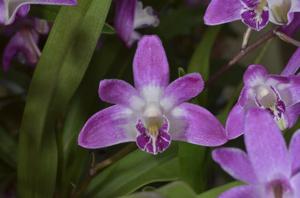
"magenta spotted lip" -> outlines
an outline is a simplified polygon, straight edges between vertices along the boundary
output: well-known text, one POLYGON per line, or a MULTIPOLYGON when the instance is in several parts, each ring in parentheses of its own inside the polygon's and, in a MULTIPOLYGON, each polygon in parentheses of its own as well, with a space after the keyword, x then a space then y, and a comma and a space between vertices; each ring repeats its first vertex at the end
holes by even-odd
POLYGON ((172 140, 182 141, 205 146, 216 146, 224 144, 227 140, 224 128, 220 122, 207 110, 199 106, 184 102, 200 94, 204 87, 204 83, 200 74, 196 73, 191 73, 177 79, 169 84, 169 65, 160 39, 156 36, 145 36, 139 41, 133 64, 134 81, 135 87, 124 81, 120 80, 101 80, 99 87, 99 95, 102 100, 116 105, 110 107, 100 111, 92 116, 85 124, 79 135, 78 142, 79 145, 86 148, 101 148, 125 142, 135 142, 140 149, 154 155, 165 151, 170 145, 172 140))
POLYGON ((138 122, 136 126, 136 130, 137 129, 139 133, 137 136, 136 141, 137 145, 140 149, 145 151, 149 153, 155 154, 160 153, 164 151, 170 146, 171 142, 171 137, 169 133, 169 122, 165 117, 162 124, 158 130, 157 129, 157 134, 151 134, 151 133, 146 127, 144 123, 140 120, 138 122))

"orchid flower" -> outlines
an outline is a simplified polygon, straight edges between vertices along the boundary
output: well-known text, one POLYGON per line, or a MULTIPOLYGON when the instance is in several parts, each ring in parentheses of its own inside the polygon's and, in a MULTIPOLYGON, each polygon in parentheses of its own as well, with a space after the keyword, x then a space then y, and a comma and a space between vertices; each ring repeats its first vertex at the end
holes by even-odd
POLYGON ((22 17, 27 15, 30 9, 30 4, 34 4, 53 5, 75 5, 77 4, 76 0, 0 0, 0 24, 8 25, 13 23, 17 15, 18 18, 18 16, 22 17))
POLYGON ((263 109, 271 115, 281 130, 292 127, 295 123, 299 115, 300 93, 300 76, 290 75, 274 75, 268 74, 267 70, 262 65, 250 65, 244 74, 243 81, 244 81, 244 85, 237 103, 230 112, 226 124, 226 130, 228 138, 231 139, 235 138, 241 135, 244 131, 245 115, 250 108, 254 108, 263 109))
POLYGON ((300 12, 300 0, 212 0, 207 9, 204 18, 206 25, 216 25, 230 22, 240 20, 250 28, 258 31, 264 28, 268 23, 270 21, 275 24, 280 25, 287 25, 291 23, 294 17, 294 13, 300 12))
POLYGON ((3 70, 6 71, 10 68, 11 63, 13 59, 16 55, 22 55, 25 59, 26 63, 31 65, 35 65, 38 61, 40 56, 40 50, 38 46, 40 35, 46 34, 49 32, 50 28, 47 21, 38 19, 26 18, 28 19, 23 19, 16 24, 17 31, 16 32, 9 41, 4 50, 2 62, 3 70))
POLYGON ((142 150, 152 154, 156 154, 165 151, 170 145, 172 140, 184 141, 195 144, 207 146, 215 146, 223 144, 227 141, 224 128, 218 120, 207 110, 199 106, 184 102, 199 94, 203 90, 204 84, 203 80, 200 74, 196 73, 192 73, 179 78, 168 85, 169 79, 169 68, 167 59, 160 39, 156 36, 145 36, 139 41, 133 64, 133 69, 135 88, 126 82, 119 80, 101 80, 99 87, 99 95, 102 100, 116 105, 107 108, 96 113, 86 122, 79 135, 78 142, 80 146, 87 148, 101 148, 125 142, 136 142, 137 146, 142 150))
POLYGON ((159 25, 159 21, 158 17, 154 13, 152 7, 148 6, 144 8, 142 2, 135 0, 116 0, 116 14, 114 20, 114 25, 117 32, 119 36, 125 43, 127 47, 131 47, 133 43, 141 38, 141 35, 134 30, 141 28, 152 26, 152 27, 156 27, 159 25))
POLYGON ((212 154, 214 160, 228 173, 237 180, 243 181, 246 185, 242 185, 237 187, 232 188, 220 195, 219 198, 300 198, 300 163, 299 159, 300 145, 300 129, 295 133, 292 138, 288 149, 281 132, 273 120, 272 116, 265 111, 258 109, 250 109, 246 115, 245 132, 244 139, 247 153, 237 148, 223 148, 215 149, 212 154))
POLYGON ((300 13, 296 13, 294 14, 294 18, 293 20, 289 25, 283 26, 278 30, 280 31, 288 35, 288 36, 292 36, 299 31, 300 25, 300 13))

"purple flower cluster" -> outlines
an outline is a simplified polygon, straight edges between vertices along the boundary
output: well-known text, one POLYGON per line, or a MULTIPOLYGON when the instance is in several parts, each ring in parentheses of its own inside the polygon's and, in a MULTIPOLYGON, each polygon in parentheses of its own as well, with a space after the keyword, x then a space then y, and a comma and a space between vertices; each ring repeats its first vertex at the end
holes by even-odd
MULTIPOLYGON (((142 1, 134 0, 116 0, 114 25, 118 35, 127 47, 131 47, 135 41, 139 41, 133 62, 134 87, 123 80, 111 79, 100 80, 98 92, 100 99, 113 105, 98 112, 88 119, 81 131, 78 138, 78 144, 83 147, 91 149, 107 147, 113 145, 126 142, 135 142, 138 148, 148 153, 155 155, 165 151, 170 146, 172 141, 182 141, 203 146, 219 146, 244 134, 244 140, 247 152, 234 148, 219 148, 213 151, 213 159, 226 171, 233 177, 247 184, 230 189, 221 195, 222 198, 234 198, 239 197, 252 198, 256 197, 260 198, 269 197, 281 198, 286 197, 296 198, 300 197, 300 163, 298 155, 300 151, 300 131, 295 132, 288 149, 281 132, 294 126, 300 114, 300 76, 298 72, 300 65, 300 48, 295 52, 281 74, 271 74, 261 65, 250 65, 245 72, 243 78, 244 86, 241 91, 239 99, 230 112, 224 127, 213 114, 203 107, 186 102, 203 92, 204 86, 204 81, 199 73, 189 73, 169 83, 169 65, 161 40, 156 36, 142 36, 136 29, 152 26, 156 27, 159 23, 158 16, 151 7, 143 7, 142 1)), ((215 25, 240 20, 250 28, 258 31, 264 28, 270 22, 281 26, 279 30, 291 37, 300 27, 300 0, 212 0, 207 9, 204 19, 206 24, 215 25)), ((33 65, 37 63, 40 55, 40 50, 38 44, 40 36, 48 33, 50 29, 48 22, 27 16, 30 9, 30 4, 69 5, 75 5, 77 0, 0 0, 0 23, 11 37, 3 53, 3 70, 8 70, 12 60, 17 54, 22 54, 28 64, 33 65)), ((191 4, 200 2, 196 1, 186 1, 191 4)))

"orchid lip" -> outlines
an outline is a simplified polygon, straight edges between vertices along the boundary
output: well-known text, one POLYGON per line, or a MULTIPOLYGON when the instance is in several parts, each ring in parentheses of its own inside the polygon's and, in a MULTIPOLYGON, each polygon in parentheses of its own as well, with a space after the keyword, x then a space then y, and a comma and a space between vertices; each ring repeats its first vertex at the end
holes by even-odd
POLYGON ((138 134, 136 138, 136 141, 137 145, 140 149, 153 154, 157 154, 164 151, 169 147, 171 142, 171 138, 169 132, 169 122, 166 117, 163 117, 162 123, 159 118, 152 118, 148 120, 146 124, 140 119, 138 121, 136 125, 136 128, 139 133, 138 134))
POLYGON ((269 21, 269 10, 267 6, 267 1, 265 0, 255 2, 253 1, 249 1, 241 0, 242 3, 244 7, 241 11, 241 16, 242 20, 245 24, 251 28, 259 31, 260 30, 266 26, 269 21))
POLYGON ((274 198, 281 198, 286 197, 284 196, 292 193, 292 189, 289 182, 285 179, 275 179, 267 185, 267 189, 268 187, 272 192, 274 196, 274 198))

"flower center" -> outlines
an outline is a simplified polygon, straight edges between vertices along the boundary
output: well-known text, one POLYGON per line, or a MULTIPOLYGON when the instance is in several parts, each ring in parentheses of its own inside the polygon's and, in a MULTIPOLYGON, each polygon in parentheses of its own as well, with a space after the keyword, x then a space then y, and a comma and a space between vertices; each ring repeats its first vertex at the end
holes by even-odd
POLYGON ((286 179, 277 179, 279 180, 275 180, 270 183, 269 184, 267 188, 269 188, 268 190, 269 192, 269 189, 273 196, 270 197, 277 198, 290 197, 294 197, 293 194, 294 196, 293 190, 290 185, 289 181, 286 179))
POLYGON ((168 119, 164 116, 159 108, 154 105, 149 105, 146 109, 143 116, 143 119, 139 119, 136 125, 136 130, 137 128, 138 133, 136 141, 137 145, 140 149, 150 153, 155 154, 162 152, 168 148, 171 142, 171 138, 169 134, 169 123, 168 119))
POLYGON ((272 12, 272 15, 277 23, 283 25, 288 23, 288 13, 291 8, 291 1, 289 0, 284 0, 279 3, 270 7, 270 11, 272 12))
POLYGON ((283 114, 285 111, 285 104, 282 99, 281 99, 279 94, 273 87, 259 86, 256 91, 255 102, 258 107, 268 110, 273 116, 275 121, 276 121, 280 129, 283 130, 287 128, 287 125, 284 119, 283 114))
POLYGON ((244 6, 244 8, 241 13, 242 21, 251 28, 257 30, 259 30, 265 27, 267 24, 269 20, 269 17, 268 4, 266 0, 259 0, 261 1, 255 0, 241 0, 244 6))
POLYGON ((147 128, 150 135, 154 137, 158 137, 157 136, 159 132, 159 128, 160 129, 163 123, 161 119, 159 118, 153 117, 155 118, 148 118, 148 123, 147 121, 146 128, 147 128))
POLYGON ((282 198, 283 196, 283 187, 281 185, 277 184, 273 187, 274 198, 282 198))

